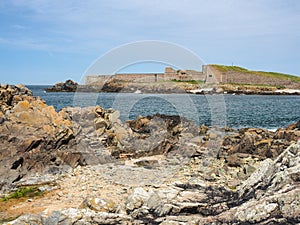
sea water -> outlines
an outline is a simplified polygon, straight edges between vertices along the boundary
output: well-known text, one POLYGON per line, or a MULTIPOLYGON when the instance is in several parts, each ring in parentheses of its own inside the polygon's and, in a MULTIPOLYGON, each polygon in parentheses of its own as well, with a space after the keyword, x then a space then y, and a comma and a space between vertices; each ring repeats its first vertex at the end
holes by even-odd
POLYGON ((294 95, 204 95, 180 94, 147 94, 125 93, 78 93, 56 92, 45 92, 44 89, 48 86, 26 86, 32 90, 35 96, 39 96, 46 101, 47 105, 53 105, 57 111, 68 106, 78 106, 82 107, 99 105, 106 109, 111 108, 121 111, 121 120, 135 119, 139 115, 145 116, 152 115, 157 113, 171 115, 179 115, 194 121, 199 125, 204 124, 208 126, 214 125, 221 126, 228 126, 234 128, 251 127, 271 129, 276 129, 280 127, 285 127, 300 120, 300 96, 294 95))

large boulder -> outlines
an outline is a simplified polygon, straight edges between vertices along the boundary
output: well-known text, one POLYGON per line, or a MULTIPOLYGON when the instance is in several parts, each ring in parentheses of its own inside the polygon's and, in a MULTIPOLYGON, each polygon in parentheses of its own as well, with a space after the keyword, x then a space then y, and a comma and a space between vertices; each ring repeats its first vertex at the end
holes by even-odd
POLYGON ((1 115, 2 121, 0 127, 0 191, 3 191, 18 182, 31 173, 37 172, 56 171, 52 169, 64 163, 58 156, 58 152, 63 148, 74 146, 74 135, 71 121, 65 118, 63 112, 57 113, 53 107, 46 105, 44 101, 32 96, 32 92, 22 85, 9 86, 7 85, 1 85, 0 93, 1 109, 1 115))
POLYGON ((9 112, 9 111, 14 105, 20 101, 32 98, 32 91, 27 88, 23 85, 19 84, 14 86, 11 86, 6 84, 2 85, 0 83, 0 110, 4 115, 9 112))
POLYGON ((286 224, 298 221, 300 221, 300 197, 299 193, 300 189, 299 185, 300 175, 300 142, 297 144, 293 144, 289 147, 273 161, 269 159, 262 162, 260 166, 242 186, 239 191, 239 197, 242 202, 245 201, 240 207, 238 207, 235 215, 241 222, 262 223, 265 221, 269 221, 275 223, 277 220, 281 224, 286 224))
POLYGON ((76 91, 78 87, 78 83, 75 82, 71 80, 66 80, 65 82, 61 82, 57 83, 51 87, 46 89, 44 89, 48 92, 76 92, 76 91))
MULTIPOLYGON (((82 130, 81 126, 76 121, 72 120, 72 114, 68 111, 64 109, 57 113, 53 106, 49 106, 42 100, 37 97, 33 97, 31 91, 22 85, 8 86, 10 85, 0 85, 0 100, 1 104, 0 119, 0 192, 8 190, 15 186, 19 182, 26 180, 30 175, 37 172, 41 174, 48 173, 60 173, 64 171, 67 166, 75 167, 79 165, 84 165, 92 163, 98 163, 93 154, 88 154, 84 148, 78 148, 76 137, 82 130)), ((87 142, 92 142, 89 138, 87 142)), ((90 125, 93 129, 93 124, 90 125)))

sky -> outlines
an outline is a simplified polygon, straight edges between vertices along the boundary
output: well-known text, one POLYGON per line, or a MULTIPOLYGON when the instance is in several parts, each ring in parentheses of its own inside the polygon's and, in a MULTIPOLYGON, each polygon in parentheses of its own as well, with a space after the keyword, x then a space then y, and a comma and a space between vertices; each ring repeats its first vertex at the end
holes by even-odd
MULTIPOLYGON (((66 0, 0 0, 0 83, 47 84, 51 84, 68 79, 80 81, 91 64, 98 58, 117 47, 138 41, 149 40, 157 40, 177 44, 194 52, 206 64, 238 65, 253 70, 273 71, 300 75, 300 0, 216 0, 212 1, 202 0, 112 0, 108 1, 100 0, 88 0, 84 1, 66 0)), ((144 66, 128 67, 124 72, 161 72, 162 65, 148 64, 144 66)))

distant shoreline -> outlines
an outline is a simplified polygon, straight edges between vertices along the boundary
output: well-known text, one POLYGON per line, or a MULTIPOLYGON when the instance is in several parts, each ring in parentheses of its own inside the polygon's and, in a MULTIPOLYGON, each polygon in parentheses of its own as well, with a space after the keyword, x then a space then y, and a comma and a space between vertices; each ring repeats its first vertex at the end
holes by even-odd
POLYGON ((188 70, 175 70, 170 67, 166 67, 164 73, 148 74, 133 73, 129 74, 97 75, 86 75, 85 85, 80 85, 71 80, 60 82, 45 90, 48 92, 95 92, 138 93, 168 93, 166 94, 177 93, 206 94, 223 94, 268 95, 300 95, 300 77, 291 75, 273 72, 255 71, 248 70, 244 68, 235 66, 229 66, 210 64, 212 65, 203 65, 202 71, 188 70))
POLYGON ((242 95, 300 95, 300 90, 296 89, 281 89, 271 90, 271 88, 264 90, 264 88, 255 87, 249 88, 241 88, 242 86, 236 85, 234 89, 229 87, 223 88, 225 87, 216 86, 211 88, 185 89, 181 85, 176 86, 176 84, 170 88, 166 88, 166 85, 163 84, 154 86, 149 85, 136 85, 132 82, 129 87, 125 85, 121 86, 120 85, 116 86, 111 85, 101 86, 79 85, 71 89, 63 90, 59 89, 59 90, 52 87, 48 88, 44 88, 46 92, 80 92, 103 93, 125 93, 148 94, 170 94, 183 93, 204 95, 209 94, 219 94, 242 95))

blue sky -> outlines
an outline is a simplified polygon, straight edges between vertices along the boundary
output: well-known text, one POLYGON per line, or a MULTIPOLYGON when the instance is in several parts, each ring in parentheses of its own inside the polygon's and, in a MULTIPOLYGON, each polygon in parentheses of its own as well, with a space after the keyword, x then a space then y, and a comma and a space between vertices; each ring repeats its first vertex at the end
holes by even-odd
MULTIPOLYGON (((229 65, 233 64, 256 70, 274 71, 300 75, 300 0, 217 0, 213 1, 191 0, 129 0, 125 1, 119 0, 106 1, 102 0, 72 1, 68 0, 0 0, 0 83, 51 84, 70 78, 77 81, 81 79, 85 71, 95 59, 116 47, 131 42, 145 40, 158 40, 176 43, 193 51, 206 63, 215 63, 229 65)), ((128 67, 134 72, 159 72, 161 66, 150 65, 143 67, 128 67)))

